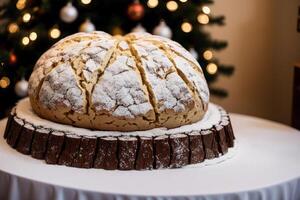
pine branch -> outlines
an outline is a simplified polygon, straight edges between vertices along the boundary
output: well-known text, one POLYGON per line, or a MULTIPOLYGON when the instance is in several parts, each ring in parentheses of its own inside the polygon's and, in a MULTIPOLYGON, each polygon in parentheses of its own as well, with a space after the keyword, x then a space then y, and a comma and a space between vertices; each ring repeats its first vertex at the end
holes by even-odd
POLYGON ((218 88, 210 88, 210 93, 214 95, 219 97, 224 98, 228 96, 228 92, 224 89, 218 88))
POLYGON ((209 24, 212 25, 217 25, 221 26, 225 25, 225 16, 210 16, 210 19, 209 24))
POLYGON ((221 73, 227 76, 229 76, 233 74, 234 72, 234 67, 231 65, 219 65, 218 70, 219 68, 219 73, 221 73))

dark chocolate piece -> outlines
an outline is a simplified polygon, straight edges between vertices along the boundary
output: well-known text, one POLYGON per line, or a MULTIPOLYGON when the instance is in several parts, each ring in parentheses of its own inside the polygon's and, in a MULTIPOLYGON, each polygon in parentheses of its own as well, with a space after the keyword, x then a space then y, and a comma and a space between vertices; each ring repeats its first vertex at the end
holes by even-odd
POLYGON ((93 160, 95 155, 97 143, 97 138, 95 137, 82 136, 81 142, 79 150, 77 156, 74 160, 72 164, 72 166, 76 167, 87 168, 91 168, 93 164, 93 160))
POLYGON ((190 163, 192 164, 199 163, 203 161, 204 161, 205 157, 205 153, 203 145, 201 136, 200 131, 194 131, 188 134, 189 138, 190 156, 190 163))
POLYGON ((50 134, 50 130, 48 129, 37 127, 34 134, 32 143, 31 148, 31 153, 32 157, 39 159, 43 159, 45 156, 46 151, 47 147, 47 144, 48 138, 50 134))
POLYGON ((135 163, 137 151, 138 138, 131 136, 123 136, 118 138, 119 152, 118 150, 119 162, 119 169, 122 170, 131 170, 135 168, 135 163))
POLYGON ((232 126, 231 120, 229 114, 227 116, 223 116, 221 121, 228 121, 229 122, 228 127, 229 125, 228 130, 231 136, 231 139, 232 137, 234 141, 235 137, 232 126))
POLYGON ((229 126, 230 122, 229 121, 225 119, 226 120, 221 120, 223 121, 219 124, 222 125, 224 127, 226 136, 226 139, 228 147, 233 147, 234 145, 234 139, 233 132, 231 126, 229 126))
POLYGON ((61 165, 72 166, 72 164, 73 160, 77 157, 80 145, 81 139, 81 137, 76 135, 67 135, 69 134, 65 135, 64 146, 62 150, 61 154, 59 157, 58 164, 61 165))
POLYGON ((169 137, 165 135, 163 136, 159 136, 154 139, 154 146, 155 160, 154 165, 155 163, 155 169, 165 168, 169 166, 170 164, 170 152, 169 137))
POLYGON ((225 130, 223 126, 221 125, 215 125, 215 128, 216 134, 215 134, 217 142, 218 142, 218 148, 220 153, 223 154, 227 153, 228 152, 228 148, 226 140, 225 130))
POLYGON ((204 145, 205 153, 205 159, 211 159, 219 156, 217 141, 215 140, 215 136, 212 130, 203 130, 202 132, 201 130, 202 140, 204 145))
POLYGON ((14 117, 12 122, 11 124, 10 133, 9 133, 7 138, 7 142, 10 146, 14 148, 17 143, 20 134, 24 125, 24 121, 22 119, 15 117, 14 117))
POLYGON ((59 157, 63 147, 64 139, 64 133, 59 131, 53 131, 52 133, 51 131, 48 141, 46 155, 45 157, 46 163, 51 164, 57 164, 59 157))
POLYGON ((32 124, 26 123, 25 124, 21 132, 19 138, 18 142, 16 146, 17 151, 18 151, 24 154, 30 154, 31 146, 34 133, 35 129, 32 124))
POLYGON ((169 137, 170 139, 171 154, 171 158, 170 167, 173 168, 178 168, 187 165, 189 162, 189 140, 187 135, 183 134, 174 134, 169 137))
POLYGON ((153 168, 154 157, 153 150, 153 142, 152 137, 140 137, 139 140, 139 145, 137 154, 136 167, 134 167, 138 170, 143 170, 147 169, 148 170, 153 168))
POLYGON ((117 153, 118 147, 118 141, 116 137, 102 137, 104 138, 99 138, 98 144, 98 148, 96 153, 96 157, 94 163, 94 167, 96 168, 100 168, 109 170, 113 170, 118 168, 118 157, 117 153))
POLYGON ((10 131, 11 126, 14 116, 13 111, 9 114, 5 130, 3 138, 4 137, 6 139, 10 131))
POLYGON ((231 121, 229 121, 229 127, 228 127, 230 131, 231 135, 234 141, 236 138, 234 134, 231 121))
POLYGON ((231 136, 233 139, 234 141, 235 137, 232 126, 231 120, 229 114, 228 116, 229 125, 228 129, 230 132, 231 136))

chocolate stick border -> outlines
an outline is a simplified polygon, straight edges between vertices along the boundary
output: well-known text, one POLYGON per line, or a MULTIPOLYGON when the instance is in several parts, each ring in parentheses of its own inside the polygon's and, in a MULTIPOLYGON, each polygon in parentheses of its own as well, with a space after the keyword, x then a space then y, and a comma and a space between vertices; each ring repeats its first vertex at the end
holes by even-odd
POLYGON ((99 168, 109 170, 147 170, 165 168, 176 168, 191 164, 201 163, 206 159, 211 159, 226 154, 228 149, 234 146, 235 137, 233 131, 231 121, 227 112, 223 108, 218 107, 221 117, 220 121, 209 129, 165 135, 148 137, 140 136, 107 136, 103 137, 87 136, 80 136, 75 133, 66 132, 59 130, 51 130, 47 128, 34 126, 32 123, 18 117, 13 109, 8 119, 4 135, 4 138, 10 146, 16 149, 21 153, 28 154, 37 159, 43 159, 49 164, 54 164, 70 166, 80 168, 99 168), (25 127, 31 127, 35 128, 30 130, 25 127))

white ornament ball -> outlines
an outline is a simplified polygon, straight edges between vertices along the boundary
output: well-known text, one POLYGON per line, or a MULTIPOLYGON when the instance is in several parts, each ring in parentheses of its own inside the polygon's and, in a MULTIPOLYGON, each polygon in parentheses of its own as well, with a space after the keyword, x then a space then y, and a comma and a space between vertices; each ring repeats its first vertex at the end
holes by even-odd
POLYGON ((141 33, 146 32, 147 32, 145 28, 140 24, 139 24, 130 31, 132 32, 143 32, 141 33))
POLYGON ((75 21, 78 15, 78 13, 77 9, 73 6, 71 2, 67 3, 60 11, 60 16, 61 20, 67 23, 71 23, 75 21))
POLYGON ((171 38, 172 36, 172 31, 167 25, 164 20, 161 20, 158 26, 155 27, 153 31, 153 34, 168 38, 171 38))
POLYGON ((87 32, 87 33, 95 31, 96 28, 95 27, 93 23, 88 19, 87 19, 80 25, 79 30, 81 32, 87 32))
POLYGON ((189 51, 193 57, 197 60, 198 58, 198 54, 194 48, 190 48, 189 51))
POLYGON ((28 95, 28 83, 25 79, 21 79, 23 80, 18 81, 15 86, 15 93, 20 97, 24 97, 28 95))

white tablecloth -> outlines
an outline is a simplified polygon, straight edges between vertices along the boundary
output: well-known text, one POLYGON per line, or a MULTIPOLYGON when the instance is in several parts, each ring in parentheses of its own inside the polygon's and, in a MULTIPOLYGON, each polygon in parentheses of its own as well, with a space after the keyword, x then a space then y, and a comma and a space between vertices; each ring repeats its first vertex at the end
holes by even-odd
POLYGON ((5 125, 5 121, 0 122, 0 199, 104 199, 126 199, 130 200, 145 199, 197 199, 214 200, 218 199, 231 200, 300 200, 300 132, 289 127, 269 121, 241 115, 232 114, 233 126, 238 143, 237 148, 224 158, 219 159, 217 163, 205 166, 197 165, 180 169, 171 169, 147 171, 107 171, 99 169, 81 169, 45 164, 44 162, 19 153, 7 145, 2 136, 5 125))

